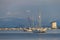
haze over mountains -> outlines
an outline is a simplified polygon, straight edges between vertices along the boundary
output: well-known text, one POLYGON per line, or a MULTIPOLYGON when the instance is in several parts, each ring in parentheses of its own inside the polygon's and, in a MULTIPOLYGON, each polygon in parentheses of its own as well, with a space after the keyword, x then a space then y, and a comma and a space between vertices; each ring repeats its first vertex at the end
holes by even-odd
MULTIPOLYGON (((15 27, 34 27, 38 26, 38 21, 36 20, 37 21, 33 20, 30 20, 26 18, 0 18, 0 25, 1 29, 3 27, 10 27, 8 28, 15 27)), ((44 27, 51 27, 51 25, 49 21, 43 21, 42 19, 41 26, 44 27), (46 26, 46 24, 47 24, 47 25, 46 26)), ((58 19, 57 22, 58 26, 60 26, 60 23, 58 19)))
MULTIPOLYGON (((0 27, 10 27, 8 28, 13 27, 30 27, 28 26, 33 25, 31 24, 33 23, 31 19, 30 21, 27 19, 19 18, 21 19, 17 18, 0 18, 0 27)), ((37 22, 36 21, 36 23, 37 23, 37 22)))

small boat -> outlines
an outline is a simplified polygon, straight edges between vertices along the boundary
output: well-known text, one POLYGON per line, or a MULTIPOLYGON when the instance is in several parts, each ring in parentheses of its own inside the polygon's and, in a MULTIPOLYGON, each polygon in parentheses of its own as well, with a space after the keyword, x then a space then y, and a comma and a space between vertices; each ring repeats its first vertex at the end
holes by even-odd
POLYGON ((45 33, 47 29, 48 28, 44 28, 39 30, 35 30, 32 32, 37 33, 45 33))

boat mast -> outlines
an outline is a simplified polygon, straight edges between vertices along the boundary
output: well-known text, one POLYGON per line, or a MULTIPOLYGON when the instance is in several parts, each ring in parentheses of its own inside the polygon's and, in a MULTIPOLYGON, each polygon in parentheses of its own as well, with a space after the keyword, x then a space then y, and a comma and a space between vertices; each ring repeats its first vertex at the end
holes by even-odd
POLYGON ((39 8, 38 19, 38 23, 40 24, 38 24, 40 28, 41 26, 41 10, 39 8))
POLYGON ((32 21, 29 15, 28 17, 27 20, 28 18, 29 27, 32 27, 32 21))

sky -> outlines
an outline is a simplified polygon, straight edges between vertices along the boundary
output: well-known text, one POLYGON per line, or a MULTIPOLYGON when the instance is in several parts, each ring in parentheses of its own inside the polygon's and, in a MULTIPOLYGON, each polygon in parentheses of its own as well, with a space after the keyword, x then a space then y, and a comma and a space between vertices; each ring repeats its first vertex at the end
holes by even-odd
POLYGON ((30 17, 33 19, 37 19, 39 15, 40 17, 41 15, 41 18, 42 24, 47 25, 52 21, 57 21, 55 20, 59 21, 60 19, 60 0, 0 0, 0 18, 6 18, 10 17, 21 18, 25 18, 29 16, 30 17))

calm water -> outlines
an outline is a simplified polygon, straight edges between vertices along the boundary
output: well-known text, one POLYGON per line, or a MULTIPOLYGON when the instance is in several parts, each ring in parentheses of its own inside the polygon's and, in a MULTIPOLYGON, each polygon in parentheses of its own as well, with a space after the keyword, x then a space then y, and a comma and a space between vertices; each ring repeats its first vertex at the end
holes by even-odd
POLYGON ((46 34, 34 33, 3 33, 5 34, 1 33, 0 34, 0 40, 60 40, 60 34, 46 34))

